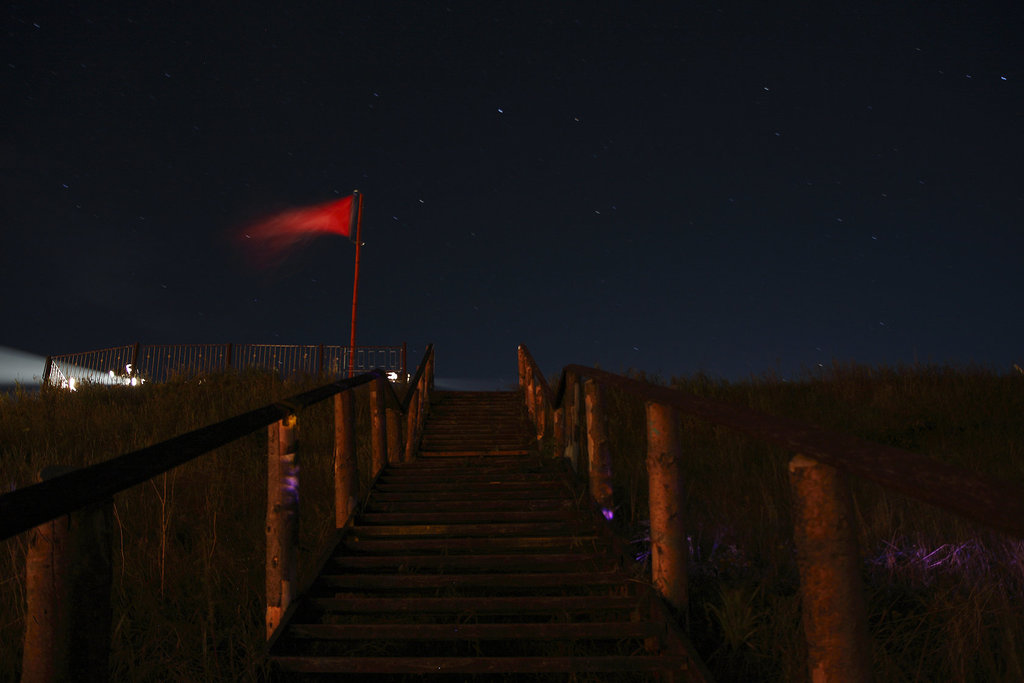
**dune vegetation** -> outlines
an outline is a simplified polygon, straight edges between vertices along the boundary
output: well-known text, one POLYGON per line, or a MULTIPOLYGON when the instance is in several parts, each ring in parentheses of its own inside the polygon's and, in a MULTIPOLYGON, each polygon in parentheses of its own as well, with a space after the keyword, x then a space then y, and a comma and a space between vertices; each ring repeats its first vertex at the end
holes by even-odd
MULTIPOLYGON (((262 681, 266 435, 258 432, 115 497, 112 680, 262 681)), ((859 481, 852 481, 858 518, 876 678, 881 681, 1024 681, 1024 543, 859 481)), ((729 431, 684 418, 686 513, 690 545, 690 601, 685 627, 719 681, 797 681, 807 679, 786 463, 790 454, 729 431)), ((632 376, 925 454, 1024 485, 1024 375, 931 366, 884 368, 838 365, 797 382, 766 377, 731 383, 700 375, 667 380, 632 376)), ((263 405, 316 385, 313 379, 285 382, 265 374, 232 374, 132 388, 87 386, 74 393, 52 390, 0 397, 0 481, 5 491, 30 484, 46 465, 86 466, 263 405)), ((606 396, 615 476, 618 532, 632 541, 638 561, 646 561, 646 487, 643 405, 611 389, 606 396)), ((301 566, 309 567, 333 528, 330 400, 300 414, 301 480, 301 566)), ((0 543, 0 681, 18 679, 25 617, 24 567, 27 533, 0 543)), ((364 386, 357 391, 360 471, 369 472, 368 411, 364 386)))

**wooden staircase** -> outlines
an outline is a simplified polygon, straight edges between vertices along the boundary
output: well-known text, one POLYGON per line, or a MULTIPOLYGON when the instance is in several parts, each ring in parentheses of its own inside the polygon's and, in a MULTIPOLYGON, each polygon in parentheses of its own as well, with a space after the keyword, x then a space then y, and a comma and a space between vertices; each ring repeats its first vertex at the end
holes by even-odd
POLYGON ((540 458, 519 392, 436 392, 416 461, 387 466, 376 481, 367 503, 344 534, 309 591, 300 600, 269 654, 278 680, 330 679, 331 675, 348 680, 593 680, 597 681, 706 680, 703 667, 665 613, 658 598, 618 551, 603 519, 577 491, 564 465, 540 458))

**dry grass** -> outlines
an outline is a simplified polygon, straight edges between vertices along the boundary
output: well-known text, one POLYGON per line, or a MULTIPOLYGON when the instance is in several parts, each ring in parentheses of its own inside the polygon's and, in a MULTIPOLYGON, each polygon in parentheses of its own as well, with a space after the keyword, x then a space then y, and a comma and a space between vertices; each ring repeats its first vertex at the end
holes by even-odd
MULTIPOLYGON (((884 491, 874 484, 853 480, 877 680, 892 681, 1024 681, 1024 544, 925 505, 884 491)), ((806 680, 805 650, 800 629, 798 581, 792 543, 791 500, 786 465, 790 454, 729 431, 684 418, 683 446, 686 476, 686 511, 691 548, 689 621, 693 638, 719 680, 806 680)), ((1024 378, 981 370, 937 367, 881 368, 840 365, 799 382, 783 382, 771 377, 731 384, 701 376, 671 380, 672 385, 698 395, 709 396, 917 452, 1024 485, 1024 378)), ((612 391, 610 417, 620 511, 634 525, 626 531, 638 539, 637 554, 643 557, 646 501, 642 405, 626 396, 612 391)))
MULTIPOLYGON (((244 439, 116 497, 113 680, 261 680, 265 490, 265 434, 244 439)), ((1024 544, 862 482, 854 481, 876 678, 885 681, 1021 681, 1024 675, 1024 544)), ((807 679, 786 467, 789 454, 728 431, 685 419, 686 512, 691 551, 689 627, 694 641, 720 681, 798 681, 807 679)), ((682 389, 923 453, 1024 485, 1024 377, 973 369, 837 367, 795 383, 769 377, 731 384, 700 375, 669 382, 682 389)), ((53 392, 0 399, 0 481, 6 490, 27 484, 47 464, 88 465, 301 391, 264 375, 224 375, 201 384, 180 382, 137 389, 89 387, 75 394, 53 392)), ((608 397, 619 523, 643 558, 646 499, 642 405, 611 390, 608 397)), ((330 401, 299 416, 302 454, 301 542, 306 565, 332 527, 330 401)), ((17 679, 24 622, 24 535, 2 543, 0 560, 0 681, 17 679)), ((359 392, 357 422, 368 423, 365 397, 359 392)), ((360 466, 367 472, 368 443, 359 442, 360 466)))
MULTIPOLYGON (((115 496, 112 680, 170 680, 213 681, 262 679, 266 486, 266 433, 261 431, 115 496)), ((285 383, 263 374, 228 375, 193 381, 130 388, 91 386, 72 394, 58 391, 21 395, 0 404, 0 479, 7 490, 30 484, 42 468, 53 463, 83 467, 272 402, 317 384, 310 379, 285 383)), ((309 566, 333 528, 332 404, 329 400, 300 414, 301 484, 300 565, 309 566)), ((18 679, 25 613, 24 564, 27 533, 2 543, 0 563, 0 681, 18 679)), ((365 387, 357 390, 357 426, 369 423, 365 387)), ((368 444, 359 440, 360 468, 368 472, 368 444)))

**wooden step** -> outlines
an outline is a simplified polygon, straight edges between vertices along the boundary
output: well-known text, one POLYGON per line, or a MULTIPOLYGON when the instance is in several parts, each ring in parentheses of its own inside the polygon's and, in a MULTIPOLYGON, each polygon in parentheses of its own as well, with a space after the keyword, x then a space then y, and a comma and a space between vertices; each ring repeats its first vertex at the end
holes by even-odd
POLYGON ((547 673, 621 672, 628 673, 685 670, 690 662, 687 656, 637 656, 543 657, 295 657, 276 657, 275 662, 282 671, 301 673, 340 673, 439 674, 518 673, 540 674, 547 673))
POLYGON ((684 671, 693 660, 676 631, 652 605, 651 586, 631 573, 631 561, 616 554, 562 463, 542 460, 521 392, 433 392, 419 452, 413 462, 388 465, 374 483, 373 489, 272 642, 270 654, 277 677, 338 674, 359 678, 446 675, 448 680, 489 675, 504 681, 589 673, 601 681, 650 680, 684 671))

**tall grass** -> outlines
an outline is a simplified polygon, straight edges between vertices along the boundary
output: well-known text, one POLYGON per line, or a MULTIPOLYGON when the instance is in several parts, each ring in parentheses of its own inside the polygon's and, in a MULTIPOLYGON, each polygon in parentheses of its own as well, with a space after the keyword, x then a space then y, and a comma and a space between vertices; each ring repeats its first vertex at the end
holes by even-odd
MULTIPOLYGON (((859 480, 853 482, 877 680, 889 681, 1022 681, 1024 670, 1024 543, 859 480)), ((791 454, 730 431, 687 418, 682 419, 691 594, 687 617, 692 637, 719 680, 807 680, 806 655, 800 623, 799 585, 792 542, 792 503, 786 464, 791 454)), ((871 368, 837 364, 826 371, 795 383, 769 377, 731 384, 702 376, 671 379, 677 388, 914 451, 1024 485, 1024 377, 995 374, 986 370, 937 367, 871 368)), ((642 405, 625 394, 609 391, 609 414, 619 511, 643 558, 646 503, 642 405)))
MULTIPOLYGON (((263 679, 265 531, 267 435, 264 429, 115 496, 112 680, 173 680, 210 681, 263 679)), ((53 390, 4 398, 0 404, 0 481, 6 491, 32 483, 42 468, 53 463, 80 468, 267 404, 316 385, 312 379, 283 382, 263 373, 217 375, 197 381, 127 387, 86 386, 74 394, 53 390)), ((326 400, 299 415, 300 467, 300 565, 309 568, 333 528, 332 401, 326 400)), ((24 567, 27 533, 2 543, 0 559, 0 681, 18 679, 25 620, 24 567)), ((368 412, 364 386, 356 390, 359 470, 368 474, 368 412)))
MULTIPOLYGON (((262 431, 115 497, 113 680, 262 680, 266 434, 262 431)), ((861 481, 853 480, 877 680, 886 681, 1024 681, 1024 544, 861 481)), ((685 618, 693 640, 720 681, 796 681, 807 680, 787 470, 789 453, 693 419, 683 419, 687 513, 690 547, 690 605, 685 618)), ((1024 376, 1000 376, 984 370, 934 367, 878 368, 840 365, 793 383, 766 377, 731 384, 701 375, 666 382, 681 389, 926 454, 1024 485, 1024 376)), ((0 399, 0 484, 7 490, 30 483, 47 464, 82 466, 124 453, 288 396, 313 384, 288 384, 253 373, 135 388, 89 386, 74 394, 51 392, 0 399)), ((643 560, 647 502, 643 405, 611 389, 607 396, 618 512, 616 520, 643 560)), ((300 414, 302 564, 307 567, 333 528, 330 400, 300 414)), ((3 542, 0 552, 0 681, 17 679, 24 622, 24 537, 3 542)), ((369 472, 368 413, 364 391, 357 390, 360 472, 369 472)))

